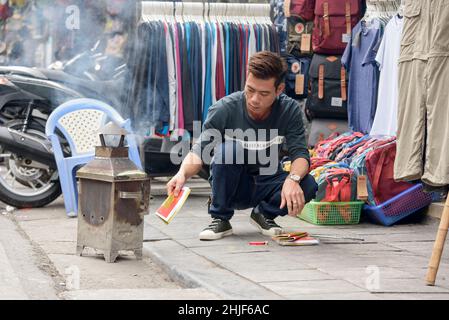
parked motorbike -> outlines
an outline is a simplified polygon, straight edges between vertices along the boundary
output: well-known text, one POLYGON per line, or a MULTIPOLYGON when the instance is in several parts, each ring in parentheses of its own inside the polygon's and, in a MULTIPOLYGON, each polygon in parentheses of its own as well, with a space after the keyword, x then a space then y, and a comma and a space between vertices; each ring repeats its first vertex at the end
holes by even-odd
MULTIPOLYGON (((69 61, 52 65, 53 69, 40 69, 21 67, 0 67, 0 200, 17 208, 34 207, 41 207, 54 201, 61 193, 58 174, 50 143, 45 134, 45 125, 48 117, 56 107, 69 100, 80 98, 91 98, 103 101, 116 108, 120 108, 122 97, 118 93, 123 92, 124 76, 126 65, 123 59, 104 55, 94 49, 77 56, 69 61)), ((70 154, 70 148, 61 135, 64 153, 70 154)))

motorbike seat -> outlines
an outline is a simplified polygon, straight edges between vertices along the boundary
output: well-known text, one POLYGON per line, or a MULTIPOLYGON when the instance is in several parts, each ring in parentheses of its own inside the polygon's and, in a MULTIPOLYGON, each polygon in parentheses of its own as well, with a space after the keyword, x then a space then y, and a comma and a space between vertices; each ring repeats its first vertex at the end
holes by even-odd
MULTIPOLYGON (((48 80, 61 83, 67 86, 78 90, 82 92, 88 92, 86 96, 95 98, 100 99, 110 98, 118 92, 121 92, 121 87, 120 86, 124 83, 119 79, 107 81, 93 81, 76 77, 67 73, 62 71, 43 69, 39 69, 40 72, 46 76, 48 80)), ((115 105, 114 101, 106 101, 114 105, 115 105)))

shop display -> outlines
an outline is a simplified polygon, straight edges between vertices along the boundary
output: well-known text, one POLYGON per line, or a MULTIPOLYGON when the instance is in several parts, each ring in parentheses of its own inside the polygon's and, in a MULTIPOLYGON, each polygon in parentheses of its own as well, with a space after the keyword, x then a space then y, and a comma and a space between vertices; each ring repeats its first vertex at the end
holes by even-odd
POLYGON ((352 133, 348 132, 341 135, 334 134, 316 145, 312 153, 315 156, 311 158, 311 174, 316 180, 319 187, 315 201, 320 209, 312 209, 311 205, 303 210, 302 219, 307 214, 318 212, 313 223, 326 221, 332 210, 334 219, 338 211, 333 203, 340 205, 360 200, 366 204, 363 211, 377 222, 386 225, 390 225, 427 206, 431 203, 432 196, 423 192, 422 187, 418 188, 419 184, 398 181, 394 180, 393 166, 396 156, 396 138, 364 135, 360 133, 352 133), (364 192, 367 198, 362 197, 364 192), (412 194, 414 199, 409 198, 412 194))
POLYGON ((156 16, 155 21, 142 21, 138 27, 138 39, 133 50, 132 61, 137 62, 131 66, 132 84, 128 97, 127 109, 136 126, 143 128, 155 128, 156 132, 166 134, 169 130, 182 129, 193 131, 193 121, 204 121, 210 106, 224 96, 243 89, 246 78, 246 68, 249 57, 256 52, 264 50, 279 52, 278 39, 275 29, 263 18, 259 24, 256 19, 254 23, 230 21, 208 22, 201 18, 196 20, 172 23, 161 21, 156 16))

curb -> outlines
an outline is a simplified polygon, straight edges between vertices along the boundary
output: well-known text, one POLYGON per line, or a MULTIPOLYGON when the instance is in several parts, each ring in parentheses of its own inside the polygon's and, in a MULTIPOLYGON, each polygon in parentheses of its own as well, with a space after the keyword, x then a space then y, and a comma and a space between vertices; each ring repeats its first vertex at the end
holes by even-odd
MULTIPOLYGON (((143 254, 149 257, 165 271, 174 280, 188 288, 203 288, 215 294, 222 299, 245 300, 277 300, 285 298, 262 286, 236 274, 195 253, 173 240, 162 239, 144 242, 143 247, 143 254)), ((152 228, 150 225, 146 224, 145 228, 152 228)))

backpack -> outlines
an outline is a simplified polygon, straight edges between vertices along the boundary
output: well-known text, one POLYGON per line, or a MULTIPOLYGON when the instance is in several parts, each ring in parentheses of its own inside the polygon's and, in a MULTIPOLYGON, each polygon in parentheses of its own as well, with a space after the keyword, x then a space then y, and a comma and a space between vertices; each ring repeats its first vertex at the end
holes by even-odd
POLYGON ((363 137, 363 134, 358 132, 350 133, 352 132, 346 132, 346 133, 339 135, 332 134, 328 139, 318 143, 316 146, 316 152, 319 157, 325 157, 331 159, 332 154, 336 153, 337 151, 343 144, 348 143, 357 139, 363 137), (331 137, 335 137, 332 140, 331 137))
POLYGON ((341 63, 341 56, 327 56, 315 54, 312 59, 309 71, 309 84, 310 88, 309 97, 306 104, 306 111, 309 118, 348 119, 347 108, 347 101, 348 73, 341 63))
POLYGON ((342 54, 350 40, 353 27, 358 23, 361 17, 361 5, 360 0, 316 0, 315 7, 315 26, 312 37, 313 52, 327 54, 342 54))
POLYGON ((333 161, 327 158, 317 157, 312 157, 310 160, 311 164, 309 170, 310 171, 312 171, 320 167, 322 167, 327 164, 328 164, 333 161))
POLYGON ((288 68, 285 83, 285 94, 294 99, 302 99, 307 97, 308 91, 308 86, 309 70, 311 59, 307 57, 298 58, 290 54, 285 57, 287 62, 288 68))
MULTIPOLYGON (((301 18, 305 20, 306 21, 313 21, 314 19, 315 0, 291 0, 289 8, 285 8, 290 12, 286 15, 289 16, 296 16, 301 18)), ((286 5, 288 5, 288 1, 286 1, 286 5)))
POLYGON ((344 145, 344 148, 339 152, 335 158, 335 161, 340 162, 344 162, 348 163, 352 162, 350 160, 357 150, 367 144, 370 140, 371 139, 369 135, 365 135, 365 136, 350 142, 344 145))
POLYGON ((287 49, 288 53, 293 54, 296 56, 305 55, 312 55, 312 46, 311 39, 313 28, 313 22, 308 22, 299 17, 292 16, 287 19, 288 44, 287 49))
POLYGON ((366 170, 368 179, 371 185, 372 193, 372 197, 369 198, 369 202, 375 205, 379 205, 389 200, 395 196, 412 187, 413 184, 401 181, 397 183, 394 179, 394 163, 396 155, 396 142, 393 142, 374 149, 367 153, 365 161, 366 170))
POLYGON ((325 202, 349 202, 357 200, 357 179, 355 174, 353 170, 348 168, 331 168, 325 173, 323 178, 318 184, 318 190, 316 196, 316 201, 325 202))
POLYGON ((0 0, 0 20, 5 20, 11 16, 12 14, 12 10, 10 10, 9 4, 8 0, 0 0))

